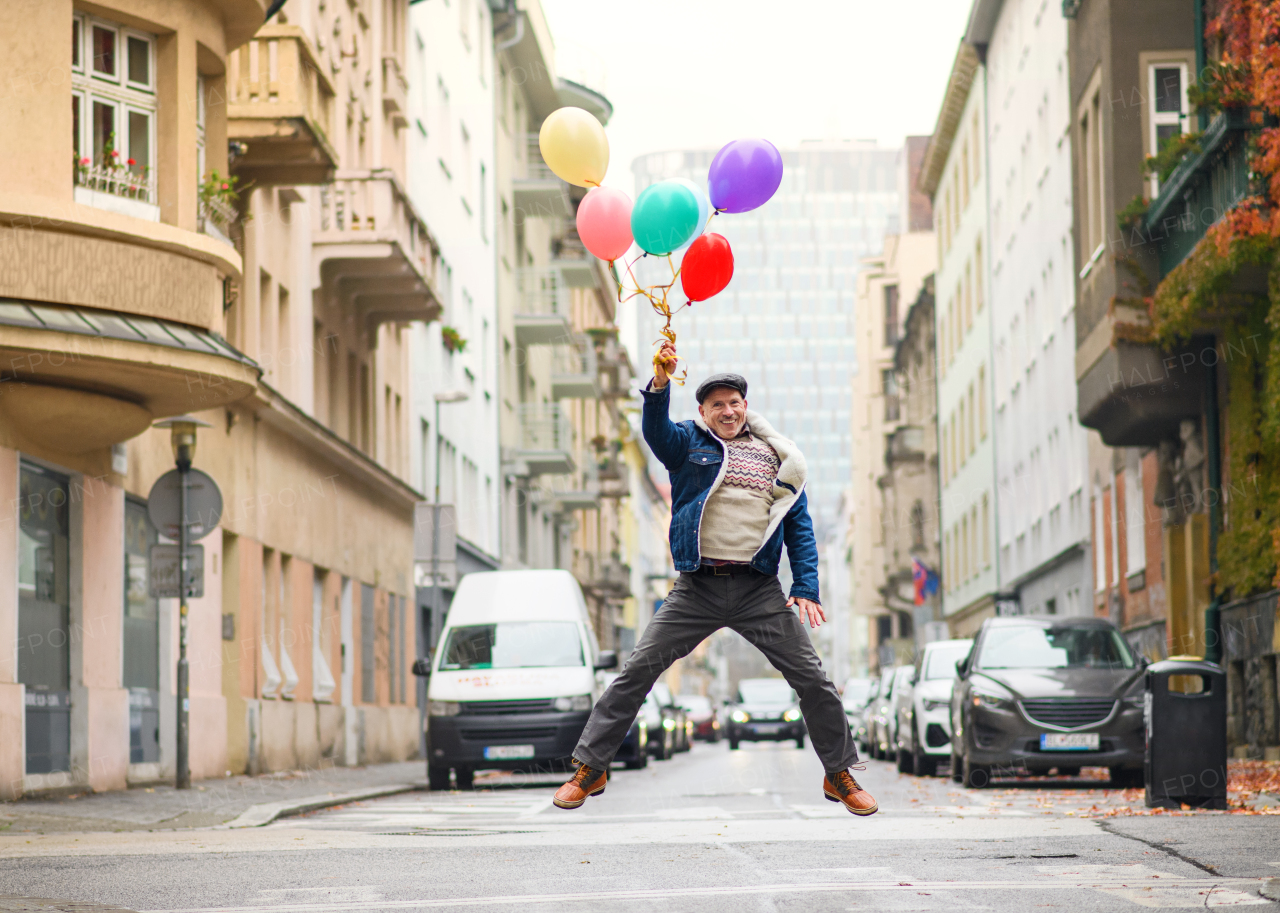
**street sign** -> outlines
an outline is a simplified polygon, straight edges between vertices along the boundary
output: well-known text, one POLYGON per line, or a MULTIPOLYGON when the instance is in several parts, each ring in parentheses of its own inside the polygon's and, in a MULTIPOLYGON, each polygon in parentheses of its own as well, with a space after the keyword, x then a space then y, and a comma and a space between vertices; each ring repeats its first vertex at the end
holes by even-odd
MULTIPOLYGON (((179 587, 179 545, 158 544, 151 546, 149 554, 149 569, 148 594, 155 598, 180 598, 182 594, 179 587)), ((204 549, 202 545, 190 545, 187 550, 186 583, 188 598, 201 598, 203 593, 204 549)))
MULTIPOLYGON (((219 488, 212 478, 199 470, 191 469, 187 474, 187 524, 189 541, 200 540, 218 526, 223 509, 223 499, 219 488)), ((181 472, 175 468, 161 476, 152 487, 148 497, 148 515, 162 535, 177 541, 180 534, 181 472)))

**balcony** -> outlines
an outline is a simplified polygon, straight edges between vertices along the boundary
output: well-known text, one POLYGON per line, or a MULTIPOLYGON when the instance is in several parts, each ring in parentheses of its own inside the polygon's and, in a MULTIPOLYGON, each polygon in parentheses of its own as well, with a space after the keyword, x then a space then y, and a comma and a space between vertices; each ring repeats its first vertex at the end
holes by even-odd
POLYGON ((1112 447, 1153 445, 1164 438, 1176 438, 1180 421, 1198 417, 1203 404, 1204 370, 1197 346, 1167 354, 1150 346, 1114 342, 1077 381, 1078 413, 1081 424, 1098 431, 1104 443, 1112 447))
POLYGON ((76 202, 156 223, 160 220, 155 169, 136 171, 127 166, 104 163, 93 164, 86 158, 74 163, 74 197, 76 202))
POLYGON ((602 384, 602 396, 610 398, 630 396, 630 383, 635 373, 632 367, 626 350, 619 342, 616 328, 609 327, 592 329, 589 333, 597 345, 597 365, 602 384))
POLYGON ((233 169, 241 178, 259 186, 321 184, 330 180, 339 159, 329 140, 335 105, 333 86, 317 62, 315 52, 299 26, 267 24, 245 45, 227 55, 228 139, 244 143, 246 150, 234 160, 233 169))
POLYGON ((553 255, 552 266, 560 271, 567 285, 574 288, 595 288, 597 284, 597 277, 594 258, 588 252, 577 234, 575 222, 571 219, 566 219, 564 227, 564 234, 553 241, 553 255))
POLYGON ((619 499, 630 495, 628 469, 625 459, 619 454, 602 454, 597 459, 597 475, 600 497, 608 499, 619 499))
POLYGON ((526 163, 523 175, 518 175, 513 182, 513 196, 515 209, 521 218, 544 218, 562 220, 574 213, 568 195, 568 185, 554 174, 542 159, 538 141, 538 133, 529 133, 525 139, 526 163))
POLYGON ((539 490, 539 500, 555 513, 568 513, 579 510, 595 509, 599 507, 601 496, 596 464, 591 454, 580 453, 574 458, 578 471, 545 477, 539 490))
POLYGON ((313 257, 321 285, 358 314, 370 331, 385 322, 432 321, 443 310, 436 289, 439 248, 390 169, 368 171, 339 172, 335 181, 320 188, 320 206, 313 208, 313 257))
POLYGON ((1247 109, 1226 109, 1206 128, 1200 140, 1201 151, 1184 159, 1164 183, 1158 195, 1150 204, 1145 219, 1145 233, 1156 246, 1161 279, 1173 270, 1193 249, 1211 225, 1249 193, 1248 133, 1252 130, 1247 109))
POLYGON ((572 292, 558 270, 526 268, 518 271, 517 280, 519 295, 514 317, 517 343, 522 346, 566 343, 572 338, 571 323, 572 292))
POLYGON ((393 57, 384 57, 382 61, 382 102, 384 113, 390 117, 395 127, 400 128, 407 126, 408 92, 408 83, 402 72, 399 61, 393 57))
POLYGON ((517 445, 508 456, 508 467, 512 474, 525 476, 564 475, 575 471, 573 431, 569 418, 557 404, 524 404, 518 407, 517 415, 519 436, 517 445))
POLYGON ((600 396, 599 378, 595 348, 588 337, 582 334, 574 334, 566 344, 558 344, 553 349, 551 387, 553 399, 594 399, 600 396))
POLYGON ((924 429, 918 426, 906 425, 898 428, 891 434, 887 436, 885 458, 886 465, 891 468, 897 463, 924 461, 926 455, 924 451, 924 429))
POLYGON ((600 596, 626 597, 631 595, 631 568, 618 559, 612 557, 601 561, 591 563, 595 566, 587 573, 583 583, 585 588, 600 596))

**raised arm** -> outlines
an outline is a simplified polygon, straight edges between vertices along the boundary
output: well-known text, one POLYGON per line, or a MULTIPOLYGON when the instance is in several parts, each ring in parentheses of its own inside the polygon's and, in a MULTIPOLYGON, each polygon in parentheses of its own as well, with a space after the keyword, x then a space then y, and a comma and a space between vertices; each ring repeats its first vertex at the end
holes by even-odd
POLYGON ((688 457, 689 435, 669 418, 670 397, 670 371, 674 369, 676 358, 675 346, 666 342, 659 353, 659 361, 655 363, 655 376, 641 393, 643 398, 642 433, 652 451, 669 471, 676 471, 688 457))

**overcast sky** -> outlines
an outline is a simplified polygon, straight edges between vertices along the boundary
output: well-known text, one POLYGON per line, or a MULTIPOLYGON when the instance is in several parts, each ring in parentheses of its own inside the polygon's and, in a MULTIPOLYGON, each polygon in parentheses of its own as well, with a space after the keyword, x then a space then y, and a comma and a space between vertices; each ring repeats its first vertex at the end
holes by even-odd
POLYGON ((905 135, 931 133, 970 5, 963 0, 642 0, 541 0, 556 42, 560 74, 603 90, 616 110, 608 128, 612 156, 606 183, 632 193, 631 161, 641 154, 665 150, 719 146, 737 137, 762 136, 781 146, 793 146, 805 139, 842 138, 874 139, 886 146, 900 146, 905 135))

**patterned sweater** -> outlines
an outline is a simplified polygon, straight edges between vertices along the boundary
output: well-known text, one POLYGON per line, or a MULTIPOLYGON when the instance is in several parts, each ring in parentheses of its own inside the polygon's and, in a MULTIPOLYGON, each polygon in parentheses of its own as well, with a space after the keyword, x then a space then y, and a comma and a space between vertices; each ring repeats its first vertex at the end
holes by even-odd
POLYGON ((780 463, 777 454, 767 442, 745 428, 737 438, 725 442, 727 451, 727 463, 721 483, 707 500, 703 512, 700 531, 700 554, 703 559, 749 563, 763 543, 764 535, 769 523, 769 511, 774 499, 774 486, 780 463))

